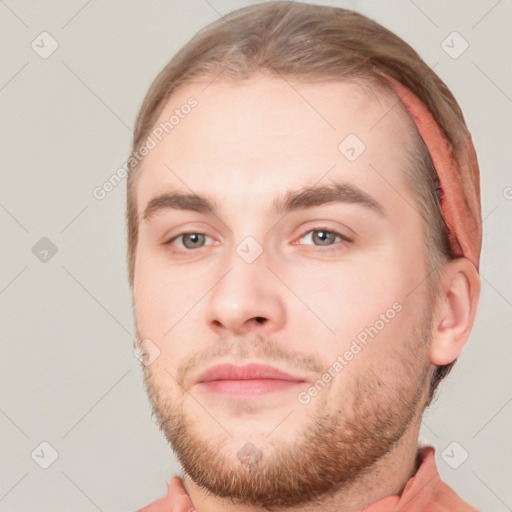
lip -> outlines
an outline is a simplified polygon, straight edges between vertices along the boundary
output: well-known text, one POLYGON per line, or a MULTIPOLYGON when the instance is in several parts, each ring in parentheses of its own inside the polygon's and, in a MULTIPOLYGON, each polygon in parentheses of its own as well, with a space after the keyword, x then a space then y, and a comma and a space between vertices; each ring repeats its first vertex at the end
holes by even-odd
POLYGON ((255 363, 251 363, 239 366, 230 364, 223 363, 212 367, 200 374, 195 383, 205 390, 212 393, 227 395, 250 396, 256 396, 269 393, 288 390, 306 380, 300 376, 294 375, 274 367, 255 363))

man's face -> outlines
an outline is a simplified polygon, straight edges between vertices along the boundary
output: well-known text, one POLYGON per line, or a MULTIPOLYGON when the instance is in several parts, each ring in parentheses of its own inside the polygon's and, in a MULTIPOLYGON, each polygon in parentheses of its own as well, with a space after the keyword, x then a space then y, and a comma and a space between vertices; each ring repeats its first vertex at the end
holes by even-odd
POLYGON ((261 77, 238 84, 216 81, 208 85, 189 84, 172 96, 158 123, 165 121, 193 95, 199 103, 145 158, 136 187, 139 227, 134 283, 134 299, 138 336, 158 357, 144 368, 147 388, 159 423, 191 479, 215 493, 259 505, 295 505, 343 485, 380 459, 411 429, 416 428, 428 388, 429 304, 421 222, 403 177, 412 123, 396 105, 396 100, 379 93, 372 95, 349 83, 290 84, 282 80, 261 77), (198 195, 211 203, 213 211, 187 198, 155 201, 148 217, 143 217, 150 200, 166 194, 198 195), (323 192, 304 192, 310 186, 323 192))

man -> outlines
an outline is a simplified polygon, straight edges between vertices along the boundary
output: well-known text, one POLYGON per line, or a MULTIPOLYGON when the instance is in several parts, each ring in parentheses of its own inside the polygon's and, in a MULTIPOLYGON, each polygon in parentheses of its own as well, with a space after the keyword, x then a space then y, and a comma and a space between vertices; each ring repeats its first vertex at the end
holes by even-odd
POLYGON ((143 511, 260 511, 475 511, 438 478, 433 447, 417 447, 422 414, 436 388, 461 353, 472 328, 480 290, 478 267, 481 243, 479 181, 476 156, 459 107, 445 85, 406 43, 373 21, 349 10, 291 2, 271 2, 240 9, 200 31, 174 58, 153 82, 137 118, 128 182, 129 271, 137 330, 136 346, 145 354, 143 367, 147 391, 160 426, 182 465, 185 477, 172 479, 166 496, 145 507, 143 511))

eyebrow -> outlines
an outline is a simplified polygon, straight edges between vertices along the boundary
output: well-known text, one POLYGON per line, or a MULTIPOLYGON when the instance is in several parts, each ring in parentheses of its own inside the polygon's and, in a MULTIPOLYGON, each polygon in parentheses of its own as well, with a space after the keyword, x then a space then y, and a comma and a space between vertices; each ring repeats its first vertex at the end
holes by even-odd
POLYGON ((368 194, 359 188, 353 185, 344 183, 335 183, 330 185, 306 187, 286 194, 282 197, 275 200, 273 204, 274 210, 278 213, 285 213, 291 211, 315 207, 327 204, 336 203, 359 204, 384 216, 385 211, 382 205, 368 194))
POLYGON ((162 211, 175 209, 182 210, 187 210, 205 213, 214 213, 217 209, 216 204, 205 197, 200 196, 192 193, 188 194, 174 192, 159 195, 150 200, 147 205, 142 216, 143 220, 147 221, 157 213, 162 211))
MULTIPOLYGON (((344 183, 338 183, 329 185, 304 187, 298 190, 288 192, 274 200, 272 207, 275 212, 279 214, 335 203, 356 204, 363 206, 383 216, 386 214, 382 205, 372 197, 358 187, 344 183)), ((176 209, 194 211, 202 213, 215 213, 218 209, 217 204, 206 197, 191 193, 170 192, 159 195, 149 201, 144 211, 142 218, 147 221, 157 213, 161 211, 176 209)))

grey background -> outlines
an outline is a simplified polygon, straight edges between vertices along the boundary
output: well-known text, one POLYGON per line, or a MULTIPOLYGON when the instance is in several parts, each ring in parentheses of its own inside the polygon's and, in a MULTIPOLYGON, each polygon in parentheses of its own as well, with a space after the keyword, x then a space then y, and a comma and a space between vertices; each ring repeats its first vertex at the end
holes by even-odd
MULTIPOLYGON (((151 419, 138 361, 132 353, 133 324, 125 263, 124 182, 100 201, 91 194, 126 161, 135 114, 152 79, 177 50, 202 26, 235 8, 257 2, 228 0, 150 1, 8 1, 0 2, 2 63, 0 70, 1 148, 0 224, 1 236, 0 297, 2 348, 0 363, 0 511, 132 511, 166 494, 166 481, 180 469, 164 439, 151 419), (31 47, 33 41, 48 50, 51 42, 38 36, 45 30, 58 42, 58 49, 45 60, 31 47), (59 455, 47 470, 39 465, 51 462, 52 449, 39 444, 46 440, 59 455), (48 244, 47 237, 58 250, 53 256, 48 244)), ((466 350, 442 388, 441 396, 425 416, 421 440, 436 445, 440 474, 462 497, 483 511, 512 511, 512 387, 511 383, 512 267, 510 263, 512 215, 511 128, 512 111, 511 32, 512 4, 510 0, 449 1, 402 0, 320 1, 321 3, 353 8, 379 21, 409 42, 447 83, 459 101, 475 141, 481 167, 484 244, 481 269, 482 293, 476 324, 466 350), (470 44, 456 60, 446 53, 446 38, 455 30, 470 44)), ((447 43, 459 50, 463 41, 451 38, 447 43)))

